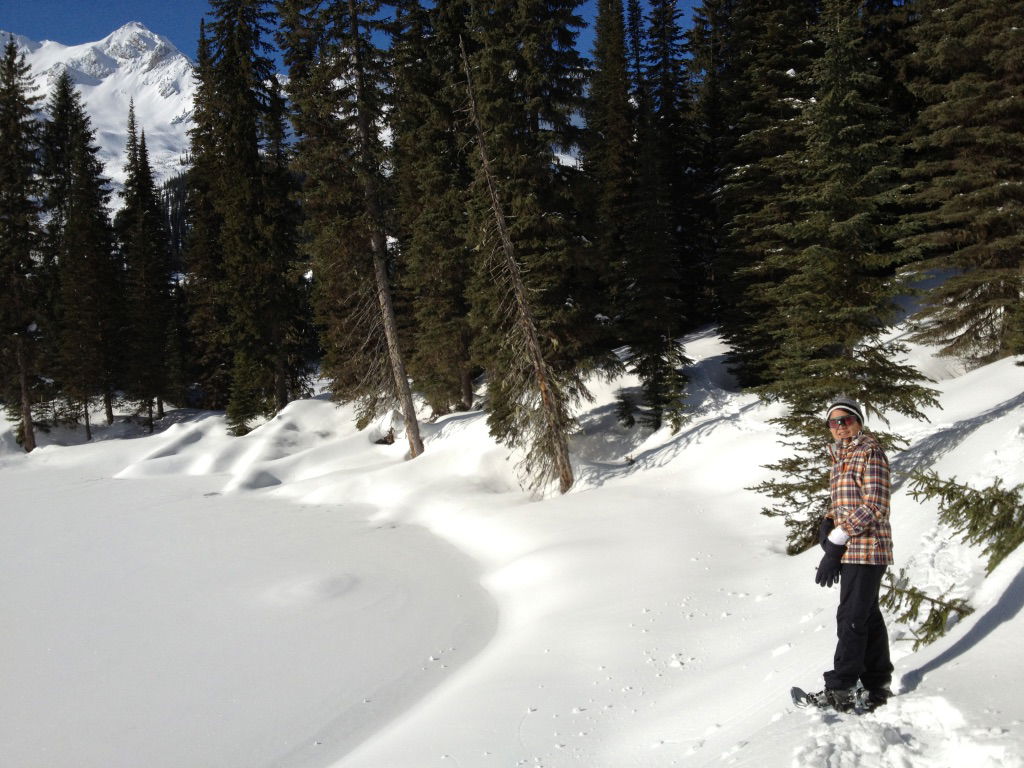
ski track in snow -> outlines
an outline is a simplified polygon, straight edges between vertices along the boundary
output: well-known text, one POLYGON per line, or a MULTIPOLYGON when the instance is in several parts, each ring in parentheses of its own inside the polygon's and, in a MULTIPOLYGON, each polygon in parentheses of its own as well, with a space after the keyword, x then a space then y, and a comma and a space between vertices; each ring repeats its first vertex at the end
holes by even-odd
MULTIPOLYGON (((456 414, 422 426, 428 451, 414 462, 403 461, 403 445, 375 446, 374 439, 396 425, 392 416, 357 434, 349 412, 321 399, 294 403, 245 438, 229 438, 221 417, 182 411, 162 434, 131 440, 137 429, 117 424, 94 446, 73 447, 81 436, 55 431, 51 446, 21 457, 7 429, 0 429, 0 527, 0 580, 25 586, 0 595, 0 611, 22 617, 19 632, 0 641, 42 670, 0 671, 0 766, 17 745, 15 768, 135 768, 147 738, 165 751, 147 766, 400 768, 748 766, 854 768, 1021 768, 1024 711, 1016 696, 1024 681, 1018 651, 1024 590, 1024 554, 1017 552, 985 581, 980 557, 934 524, 935 509, 914 504, 902 488, 893 497, 898 560, 922 586, 958 589, 978 610, 933 647, 911 654, 905 633, 890 624, 900 695, 876 713, 860 716, 797 710, 788 701, 791 684, 814 690, 833 650, 835 593, 812 584, 815 553, 786 558, 782 525, 756 514, 763 501, 745 489, 767 476, 762 466, 778 456, 770 408, 729 389, 721 340, 706 332, 688 340, 687 353, 696 360, 690 420, 677 435, 624 430, 614 422, 614 389, 632 382, 597 383, 573 444, 580 482, 571 494, 534 503, 518 489, 508 452, 492 443, 481 413, 456 414), (151 729, 86 761, 90 733, 110 735, 112 720, 132 716, 115 692, 151 684, 150 715, 127 724, 151 729), (427 530, 472 559, 487 600, 464 596, 478 586, 413 529, 427 530), (69 632, 63 680, 37 645, 33 629, 69 632), (241 683, 266 666, 266 689, 226 707, 218 687, 241 683), (95 632, 80 605, 64 605, 57 586, 96 606, 109 635, 95 632), (279 669, 275 658, 292 650, 297 635, 308 653, 301 673, 279 669), (31 516, 36 478, 53 481, 47 509, 31 516), (13 683, 33 688, 27 704, 3 694, 13 683), (67 703, 69 692, 93 705, 87 719, 67 703), (241 610, 245 635, 217 615, 241 610), (167 673, 149 680, 137 671, 156 661, 167 673), (413 561, 397 575, 388 571, 388 556, 413 561), (60 562, 67 581, 55 582, 46 562, 60 562), (96 681, 104 676, 111 698, 96 698, 96 681), (215 718, 232 718, 231 727, 203 730, 215 718), (262 637, 271 655, 252 652, 252 639, 262 637), (170 728, 174 709, 191 709, 170 728)), ((1010 486, 1024 479, 1020 369, 1005 361, 968 373, 952 371, 940 383, 944 408, 927 425, 893 418, 893 428, 912 436, 912 445, 893 464, 933 460, 941 473, 984 484, 998 471, 1010 486)))

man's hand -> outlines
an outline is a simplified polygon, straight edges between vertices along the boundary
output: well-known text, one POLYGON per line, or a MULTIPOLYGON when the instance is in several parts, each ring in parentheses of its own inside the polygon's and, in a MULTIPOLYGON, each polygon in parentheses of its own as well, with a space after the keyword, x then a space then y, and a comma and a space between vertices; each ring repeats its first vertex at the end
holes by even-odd
POLYGON ((823 544, 825 553, 818 566, 815 578, 816 583, 824 587, 830 587, 840 580, 841 560, 847 547, 835 544, 826 538, 823 544))

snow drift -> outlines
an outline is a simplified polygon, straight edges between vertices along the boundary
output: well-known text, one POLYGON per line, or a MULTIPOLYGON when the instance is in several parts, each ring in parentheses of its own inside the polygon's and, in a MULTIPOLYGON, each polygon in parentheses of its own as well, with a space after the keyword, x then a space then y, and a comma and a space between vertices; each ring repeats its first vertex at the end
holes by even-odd
MULTIPOLYGON (((692 418, 678 434, 624 430, 614 421, 614 389, 634 382, 593 383, 597 400, 583 411, 572 449, 580 480, 567 496, 533 501, 518 488, 509 454, 489 438, 483 413, 456 414, 424 425, 425 455, 406 462, 404 444, 376 445, 374 429, 356 433, 350 412, 323 400, 297 401, 245 438, 229 438, 221 414, 174 411, 162 433, 145 437, 121 422, 90 446, 77 433, 53 432, 46 446, 24 457, 7 429, 0 440, 0 612, 9 628, 0 638, 0 764, 23 767, 156 766, 399 768, 701 766, 1020 766, 1024 743, 1023 667, 1015 652, 1024 624, 1024 553, 1016 552, 985 580, 979 556, 936 525, 936 509, 915 503, 899 485, 892 502, 896 557, 920 585, 970 598, 977 611, 934 646, 912 654, 906 632, 890 624, 900 695, 876 713, 860 717, 793 710, 789 686, 816 687, 833 651, 835 592, 813 584, 816 553, 787 558, 782 524, 757 514, 764 501, 750 490, 781 451, 769 419, 779 411, 731 388, 721 339, 707 331, 687 339, 687 354, 698 361, 690 397, 692 418)), ((912 359, 938 376, 941 406, 924 422, 891 419, 911 445, 892 457, 896 473, 924 465, 979 486, 1000 475, 1008 485, 1024 482, 1024 372, 1009 359, 966 373, 915 347, 912 359)))

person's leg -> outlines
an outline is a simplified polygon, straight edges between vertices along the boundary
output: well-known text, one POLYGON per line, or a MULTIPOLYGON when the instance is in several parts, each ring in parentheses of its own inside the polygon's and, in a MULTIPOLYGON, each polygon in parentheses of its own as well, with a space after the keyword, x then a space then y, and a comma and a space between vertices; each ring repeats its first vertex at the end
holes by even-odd
MULTIPOLYGON (((891 683, 894 668, 891 661, 888 635, 883 616, 878 603, 878 591, 876 591, 871 613, 868 620, 868 632, 867 645, 865 651, 865 670, 860 679, 868 691, 887 692, 891 683)), ((886 566, 876 566, 879 570, 878 581, 879 589, 886 570, 886 566)))
MULTIPOLYGON (((869 627, 877 632, 879 624, 884 632, 884 627, 878 607, 878 592, 885 567, 844 564, 841 569, 839 606, 837 610, 837 643, 833 669, 824 674, 826 690, 852 689, 868 668, 866 661, 871 633, 869 627)), ((875 637, 872 647, 877 653, 881 638, 875 637)), ((888 656, 887 637, 885 655, 888 656)))

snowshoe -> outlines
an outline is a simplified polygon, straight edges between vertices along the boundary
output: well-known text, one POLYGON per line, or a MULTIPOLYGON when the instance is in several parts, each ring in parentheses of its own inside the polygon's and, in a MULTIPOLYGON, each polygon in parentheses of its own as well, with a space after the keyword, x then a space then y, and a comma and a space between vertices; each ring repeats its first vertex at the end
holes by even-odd
POLYGON ((814 706, 819 708, 843 713, 855 711, 858 703, 854 688, 844 689, 826 689, 822 691, 811 693, 805 692, 801 688, 795 687, 790 690, 793 701, 798 707, 807 707, 814 706))

